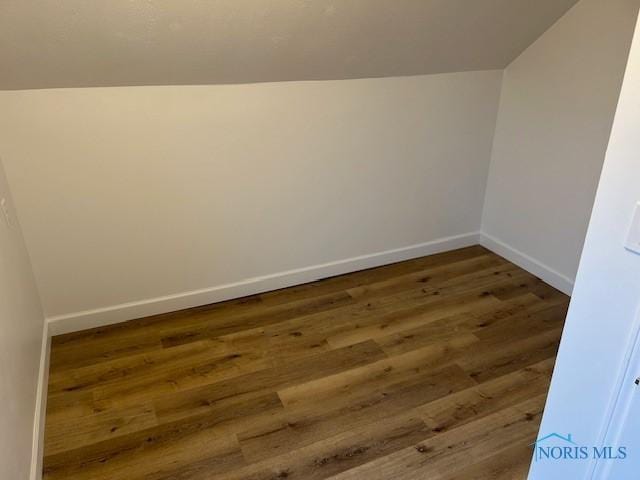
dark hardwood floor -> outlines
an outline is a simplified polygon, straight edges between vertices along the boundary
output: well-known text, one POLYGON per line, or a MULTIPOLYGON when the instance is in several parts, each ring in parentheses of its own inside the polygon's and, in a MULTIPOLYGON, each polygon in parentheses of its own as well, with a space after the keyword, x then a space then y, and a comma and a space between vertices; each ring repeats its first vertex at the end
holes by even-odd
POLYGON ((481 247, 472 247, 232 301, 53 338, 45 437, 45 479, 86 480, 248 479, 252 480, 381 479, 525 479, 531 455, 529 444, 535 440, 569 298, 525 271, 481 247))

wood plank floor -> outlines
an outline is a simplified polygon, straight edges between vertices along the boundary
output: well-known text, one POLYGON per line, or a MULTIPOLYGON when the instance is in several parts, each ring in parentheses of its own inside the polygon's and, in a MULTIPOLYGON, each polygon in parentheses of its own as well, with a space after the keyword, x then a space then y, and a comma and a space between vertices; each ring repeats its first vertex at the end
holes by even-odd
POLYGON ((48 480, 132 480, 205 479, 209 480, 430 479, 525 479, 531 455, 528 445, 535 439, 569 299, 527 272, 483 248, 476 246, 232 301, 53 338, 46 424, 44 477, 48 480))

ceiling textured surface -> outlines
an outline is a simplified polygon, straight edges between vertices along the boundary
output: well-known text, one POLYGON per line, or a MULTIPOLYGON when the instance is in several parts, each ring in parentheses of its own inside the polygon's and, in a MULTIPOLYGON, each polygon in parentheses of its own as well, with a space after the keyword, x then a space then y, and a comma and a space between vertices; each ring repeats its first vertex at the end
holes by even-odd
POLYGON ((273 81, 337 79, 410 75, 503 68, 567 11, 578 0, 102 0, 0 0, 0 89, 142 85, 241 83, 273 81))

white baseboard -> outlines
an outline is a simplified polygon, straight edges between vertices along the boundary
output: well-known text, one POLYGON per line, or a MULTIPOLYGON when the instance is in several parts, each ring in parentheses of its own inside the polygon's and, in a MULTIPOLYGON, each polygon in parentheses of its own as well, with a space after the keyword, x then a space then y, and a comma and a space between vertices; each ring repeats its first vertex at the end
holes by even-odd
POLYGON ((480 234, 480 244, 486 248, 494 252, 531 273, 562 292, 570 296, 572 292, 574 284, 574 280, 558 272, 550 267, 494 237, 482 232, 480 234))
POLYGON ((479 232, 472 232, 396 249, 263 276, 246 279, 242 281, 182 293, 57 316, 48 318, 50 334, 56 335, 123 322, 129 320, 213 303, 306 283, 325 278, 411 259, 477 244, 479 240, 479 232))
POLYGON ((45 418, 46 414, 47 387, 48 383, 50 354, 51 338, 48 327, 48 322, 45 321, 44 324, 37 389, 34 419, 33 438, 30 480, 41 480, 43 467, 45 418))

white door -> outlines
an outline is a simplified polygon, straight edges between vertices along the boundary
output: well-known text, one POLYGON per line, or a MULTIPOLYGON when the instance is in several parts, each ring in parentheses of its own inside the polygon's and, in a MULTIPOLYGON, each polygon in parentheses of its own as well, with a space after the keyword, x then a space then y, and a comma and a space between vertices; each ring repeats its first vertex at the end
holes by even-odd
POLYGON ((613 451, 622 452, 613 459, 597 459, 596 464, 594 479, 618 479, 623 480, 640 478, 640 337, 637 333, 640 326, 640 316, 636 321, 635 329, 636 335, 634 346, 629 356, 628 362, 625 366, 622 383, 618 397, 614 405, 608 430, 602 446, 611 446, 613 451))

